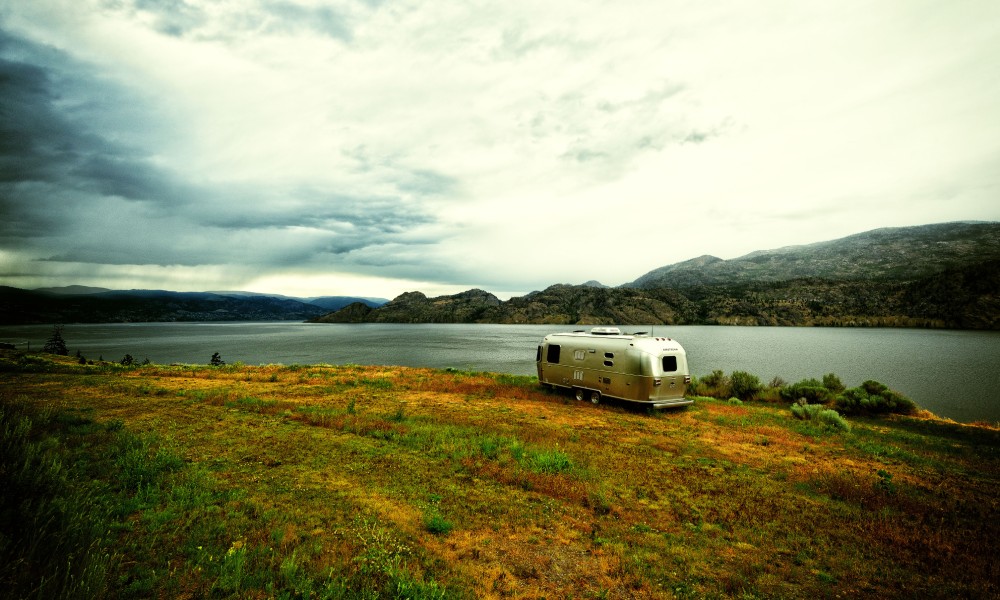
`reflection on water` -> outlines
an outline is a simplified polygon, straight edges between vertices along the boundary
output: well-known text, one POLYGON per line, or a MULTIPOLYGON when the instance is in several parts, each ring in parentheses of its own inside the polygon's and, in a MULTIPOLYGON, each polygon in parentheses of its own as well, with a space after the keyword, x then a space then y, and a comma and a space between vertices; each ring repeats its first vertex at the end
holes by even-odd
MULTIPOLYGON (((855 386, 867 379, 876 379, 913 398, 918 404, 939 415, 961 421, 1000 421, 1000 332, 901 329, 657 326, 652 334, 677 338, 686 348, 693 375, 702 376, 716 369, 755 373, 765 384, 777 375, 790 382, 835 372, 847 386, 855 386)), ((126 352, 140 361, 147 358, 156 363, 207 363, 216 351, 229 363, 240 361, 249 364, 382 364, 484 370, 533 376, 536 345, 545 334, 580 327, 541 325, 459 325, 244 323, 172 323, 67 325, 63 333, 72 354, 79 350, 86 358, 118 361, 126 352)), ((0 327, 0 341, 39 349, 52 331, 51 326, 0 327)), ((623 331, 650 330, 646 327, 622 327, 623 331)))

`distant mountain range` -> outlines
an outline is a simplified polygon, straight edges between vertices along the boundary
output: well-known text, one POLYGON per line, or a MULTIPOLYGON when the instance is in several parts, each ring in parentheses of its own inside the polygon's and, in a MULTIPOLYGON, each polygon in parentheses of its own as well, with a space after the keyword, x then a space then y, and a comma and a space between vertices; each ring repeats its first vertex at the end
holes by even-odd
POLYGON ((386 303, 387 299, 338 296, 308 298, 295 298, 243 292, 178 292, 159 290, 134 290, 120 291, 80 286, 72 286, 31 290, 0 286, 0 324, 134 322, 307 320, 353 304, 379 306, 386 303))
POLYGON ((352 305, 318 318, 316 322, 370 322, 441 323, 464 322, 577 324, 710 324, 939 327, 975 329, 1000 329, 1000 223, 961 222, 902 228, 879 229, 831 241, 755 252, 732 260, 704 256, 656 269, 621 287, 611 289, 594 281, 581 285, 557 285, 503 302, 484 290, 471 290, 457 295, 428 298, 418 292, 407 293, 380 307, 352 305))
POLYGON ((611 288, 593 280, 580 285, 559 284, 503 302, 487 291, 475 289, 453 295, 430 298, 419 292, 408 292, 394 299, 342 297, 297 298, 241 292, 186 293, 148 290, 116 291, 78 286, 34 290, 0 287, 0 324, 37 323, 246 320, 305 320, 332 323, 388 322, 401 323, 501 323, 600 324, 711 324, 935 327, 1000 330, 1000 222, 960 222, 913 227, 878 229, 831 241, 759 251, 729 261, 708 255, 658 268, 621 287, 611 288))

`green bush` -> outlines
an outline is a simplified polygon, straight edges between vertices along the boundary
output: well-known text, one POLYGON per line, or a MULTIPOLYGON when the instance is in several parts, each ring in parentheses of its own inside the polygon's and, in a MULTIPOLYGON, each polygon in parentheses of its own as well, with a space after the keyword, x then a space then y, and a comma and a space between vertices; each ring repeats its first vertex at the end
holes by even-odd
POLYGON ((833 400, 834 394, 818 380, 811 378, 799 382, 780 389, 780 397, 787 402, 795 402, 803 398, 810 404, 826 404, 833 400))
POLYGON ((850 431, 851 428, 849 424, 837 411, 830 409, 824 409, 818 413, 815 420, 829 428, 844 431, 850 431))
POLYGON ((849 432, 851 428, 849 424, 837 411, 830 409, 825 409, 822 405, 816 404, 810 404, 799 401, 791 405, 791 411, 794 416, 801 420, 811 421, 826 428, 849 432))
POLYGON ((743 400, 750 400, 755 399, 763 387, 757 376, 743 371, 734 371, 729 378, 730 388, 731 395, 743 400))
POLYGON ((545 450, 541 451, 530 451, 527 458, 527 467, 534 472, 546 474, 559 474, 571 469, 573 465, 572 461, 568 455, 564 452, 556 450, 545 450))
POLYGON ((916 412, 917 406, 913 401, 901 394, 876 381, 868 380, 858 387, 848 389, 837 395, 834 403, 835 407, 846 414, 912 414, 916 412))
POLYGON ((730 392, 730 378, 721 370, 714 370, 711 374, 705 376, 699 380, 699 384, 697 392, 701 395, 711 396, 718 398, 726 398, 732 395, 730 392))
POLYGON ((794 416, 801 420, 813 420, 819 412, 823 409, 822 405, 816 404, 810 404, 797 402, 791 405, 791 411, 794 416))
POLYGON ((425 513, 425 527, 427 531, 436 535, 447 535, 454 528, 453 524, 445 519, 435 510, 425 513))
POLYGON ((822 385, 833 393, 836 394, 842 392, 846 389, 844 385, 838 376, 832 373, 829 373, 823 376, 822 385))

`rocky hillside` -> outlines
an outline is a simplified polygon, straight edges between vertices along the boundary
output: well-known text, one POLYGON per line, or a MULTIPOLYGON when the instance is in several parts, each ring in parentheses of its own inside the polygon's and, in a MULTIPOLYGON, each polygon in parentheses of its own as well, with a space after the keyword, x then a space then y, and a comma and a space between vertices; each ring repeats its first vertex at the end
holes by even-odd
POLYGON ((409 292, 401 295, 379 308, 375 308, 359 303, 353 303, 345 308, 311 320, 313 322, 380 322, 403 323, 455 323, 492 322, 493 313, 502 303, 495 295, 479 289, 474 289, 455 295, 430 298, 420 292, 409 292))
POLYGON ((560 284, 503 302, 483 290, 471 290, 458 295, 429 298, 417 292, 405 294, 378 309, 355 305, 315 320, 322 322, 361 322, 448 323, 455 322, 585 324, 702 324, 938 327, 972 329, 1000 329, 1000 223, 956 223, 921 227, 877 230, 824 243, 757 252, 728 261, 707 255, 656 270, 621 288, 605 288, 591 282, 577 286, 560 284))
POLYGON ((841 281, 846 280, 879 280, 912 281, 938 274, 946 270, 970 267, 992 260, 1000 260, 1000 223, 980 223, 960 222, 911 227, 878 229, 831 241, 759 251, 731 260, 723 260, 709 255, 659 268, 640 277, 626 287, 655 288, 665 287, 682 288, 703 285, 728 285, 748 282, 763 283, 809 278, 841 281))

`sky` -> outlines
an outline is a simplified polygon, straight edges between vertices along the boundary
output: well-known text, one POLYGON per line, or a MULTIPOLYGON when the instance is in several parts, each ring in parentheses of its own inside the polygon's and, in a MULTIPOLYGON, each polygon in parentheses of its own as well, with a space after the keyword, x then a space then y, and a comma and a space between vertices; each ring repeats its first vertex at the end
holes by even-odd
POLYGON ((964 220, 1000 221, 1000 3, 994 0, 692 1, 594 1, 164 0, 0 0, 0 284, 23 288, 82 285, 119 289, 244 290, 304 297, 338 295, 392 298, 409 290, 436 296, 480 287, 505 299, 558 283, 622 285, 656 268, 707 254, 730 259, 758 250, 824 241, 872 229, 964 220))

